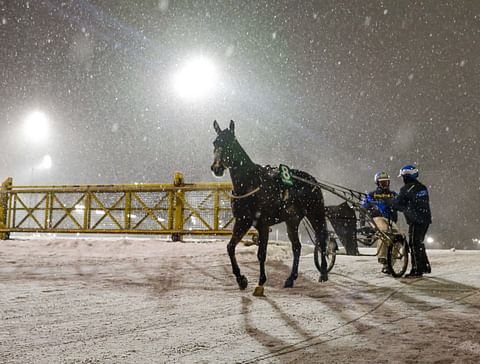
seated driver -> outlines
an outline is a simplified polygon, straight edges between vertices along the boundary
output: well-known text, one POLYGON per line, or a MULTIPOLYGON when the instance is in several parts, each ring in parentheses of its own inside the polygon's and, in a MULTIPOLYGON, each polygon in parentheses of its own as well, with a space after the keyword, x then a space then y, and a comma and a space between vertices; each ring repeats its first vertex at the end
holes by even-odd
MULTIPOLYGON (((374 228, 377 228, 381 231, 389 231, 393 233, 400 233, 396 225, 397 219, 397 213, 387 201, 392 200, 397 196, 396 192, 390 190, 390 176, 385 172, 382 171, 375 173, 374 180, 377 186, 375 190, 367 193, 367 194, 361 203, 361 207, 366 209, 374 222, 374 228)), ((382 272, 384 273, 388 273, 387 264, 387 245, 380 237, 376 239, 377 249, 377 254, 378 262, 383 265, 382 272)))

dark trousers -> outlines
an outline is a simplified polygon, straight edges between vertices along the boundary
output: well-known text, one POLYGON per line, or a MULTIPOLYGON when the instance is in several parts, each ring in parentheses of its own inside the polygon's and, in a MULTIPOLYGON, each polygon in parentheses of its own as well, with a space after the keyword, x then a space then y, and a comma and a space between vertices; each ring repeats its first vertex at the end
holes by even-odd
POLYGON ((412 263, 412 271, 419 274, 430 273, 431 269, 429 261, 426 252, 424 243, 424 239, 429 227, 429 224, 410 224, 409 227, 409 246, 411 251, 412 263))

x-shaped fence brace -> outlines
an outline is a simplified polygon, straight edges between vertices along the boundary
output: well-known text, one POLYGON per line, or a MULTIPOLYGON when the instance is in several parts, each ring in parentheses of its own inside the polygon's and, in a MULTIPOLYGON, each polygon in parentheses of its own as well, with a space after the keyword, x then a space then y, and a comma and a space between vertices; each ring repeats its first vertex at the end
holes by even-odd
POLYGON ((30 187, 26 186, 12 187, 9 193, 8 214, 8 225, 12 231, 17 231, 72 232, 77 231, 106 233, 119 231, 138 232, 185 231, 185 226, 194 216, 201 227, 192 230, 192 234, 226 231, 232 225, 234 220, 230 213, 228 186, 219 188, 217 184, 201 185, 183 186, 177 189, 170 186, 160 187, 150 185, 146 186, 136 186, 126 185, 125 190, 121 190, 122 185, 115 189, 116 185, 94 186, 46 186, 30 187), (102 216, 97 219, 92 216, 94 212, 101 212, 102 216), (102 228, 107 220, 112 223, 108 229, 102 228), (25 226, 28 221, 33 221, 34 227, 25 226), (33 204, 31 196, 39 196, 33 204), (153 224, 144 225, 146 221, 153 221, 153 224), (213 214, 213 223, 209 219, 213 214))

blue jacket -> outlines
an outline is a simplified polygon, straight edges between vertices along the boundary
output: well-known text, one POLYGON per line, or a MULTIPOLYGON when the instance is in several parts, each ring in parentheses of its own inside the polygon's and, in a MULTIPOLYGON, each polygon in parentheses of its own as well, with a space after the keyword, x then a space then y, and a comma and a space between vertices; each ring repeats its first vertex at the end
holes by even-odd
POLYGON ((396 222, 398 217, 397 213, 392 207, 392 201, 397 197, 397 193, 388 189, 382 189, 378 186, 377 189, 368 193, 367 194, 361 203, 361 207, 367 209, 372 217, 383 217, 389 220, 396 222))
POLYGON ((406 181, 405 185, 401 189, 399 194, 393 201, 393 208, 404 213, 406 220, 409 225, 414 224, 430 224, 432 221, 429 200, 428 188, 417 180, 412 179, 406 181))

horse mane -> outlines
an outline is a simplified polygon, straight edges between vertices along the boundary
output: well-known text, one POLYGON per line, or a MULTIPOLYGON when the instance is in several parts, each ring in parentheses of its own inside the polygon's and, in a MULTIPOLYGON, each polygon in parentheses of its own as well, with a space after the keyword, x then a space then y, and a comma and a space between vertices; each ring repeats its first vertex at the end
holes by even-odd
POLYGON ((295 169, 290 169, 291 174, 293 174, 293 175, 301 178, 310 182, 314 184, 317 184, 317 180, 311 175, 301 170, 295 169))

